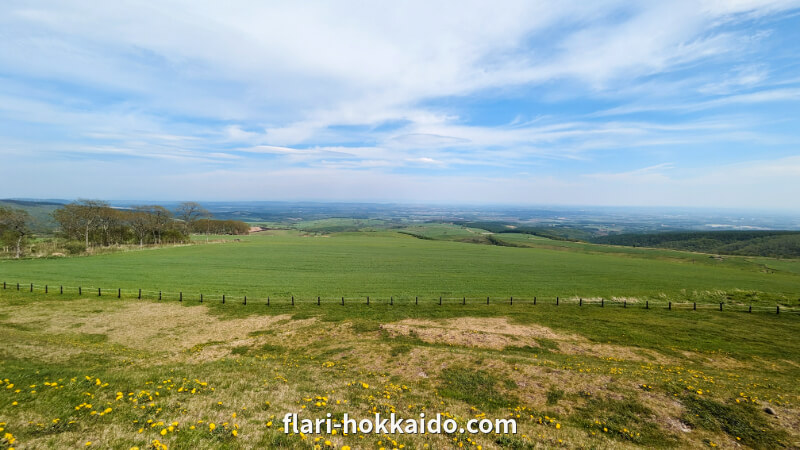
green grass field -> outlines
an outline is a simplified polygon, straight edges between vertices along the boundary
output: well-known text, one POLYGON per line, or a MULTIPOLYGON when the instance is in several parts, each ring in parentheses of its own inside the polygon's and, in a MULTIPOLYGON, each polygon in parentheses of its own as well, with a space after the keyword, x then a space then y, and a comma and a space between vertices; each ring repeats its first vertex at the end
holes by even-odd
POLYGON ((501 239, 517 238, 519 245, 528 245, 535 248, 517 248, 435 240, 424 240, 393 232, 360 232, 313 236, 291 231, 277 231, 219 243, 130 251, 84 257, 0 261, 0 278, 9 283, 95 287, 154 292, 160 290, 174 294, 182 291, 192 296, 200 294, 287 298, 292 295, 307 300, 321 296, 327 298, 395 297, 402 301, 418 296, 424 299, 506 297, 553 299, 557 297, 630 297, 680 301, 746 301, 754 304, 796 306, 800 297, 800 275, 795 270, 797 262, 777 261, 772 267, 763 259, 753 261, 739 257, 727 257, 721 260, 704 255, 664 250, 632 249, 547 240, 523 235, 503 235, 501 239))
POLYGON ((520 247, 458 242, 470 230, 443 225, 409 230, 429 235, 427 240, 385 230, 321 234, 284 229, 245 237, 198 237, 196 245, 127 251, 90 256, 0 262, 0 277, 8 283, 0 297, 0 448, 303 448, 307 449, 544 448, 800 448, 800 359, 797 261, 734 257, 716 258, 694 253, 603 246, 550 240, 524 235, 498 236, 520 247), (391 411, 408 418, 441 413, 463 425, 471 418, 516 418, 518 434, 369 435, 285 434, 280 419, 288 412, 307 418, 341 417, 345 412, 360 419, 391 411), (684 303, 668 311, 666 302, 700 301, 697 312, 684 303), (610 301, 599 307, 599 297, 627 299, 629 307, 610 301), (55 287, 60 285, 85 287, 83 295, 70 288, 62 296, 55 287), (146 290, 145 300, 135 299, 138 287, 146 290), (153 296, 160 288, 165 294, 160 302, 153 296), (229 302, 222 304, 218 295, 225 292, 229 302), (785 306, 775 315, 776 302, 785 306), (587 299, 582 308, 575 297, 587 299))

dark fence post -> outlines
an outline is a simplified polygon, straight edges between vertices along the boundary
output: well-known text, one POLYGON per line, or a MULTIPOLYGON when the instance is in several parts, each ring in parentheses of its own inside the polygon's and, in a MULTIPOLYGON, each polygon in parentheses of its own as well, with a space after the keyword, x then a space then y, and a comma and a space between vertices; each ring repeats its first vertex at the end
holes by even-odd
POLYGON ((222 304, 225 304, 225 294, 223 294, 222 299, 222 304))
POLYGON ((538 297, 534 296, 533 303, 533 305, 536 305, 537 303, 537 298, 538 297))
POLYGON ((723 304, 721 301, 719 304, 719 310, 722 311, 723 309, 723 304))
POLYGON ((118 298, 121 298, 121 288, 118 288, 118 298))
POLYGON ((465 305, 466 304, 466 300, 464 296, 462 300, 462 305, 465 305))
POLYGON ((244 298, 243 305, 247 305, 247 298, 245 294, 244 298))
POLYGON ((293 307, 295 303, 294 300, 294 296, 291 297, 291 303, 293 307))
POLYGON ((162 300, 162 291, 159 291, 159 297, 158 299, 159 301, 162 300))
POLYGON ((671 310, 671 300, 668 304, 668 309, 671 310))
POLYGON ((182 302, 182 292, 183 291, 179 292, 179 302, 182 302))
POLYGON ((442 298, 440 295, 439 300, 439 304, 441 307, 442 303, 442 298))
POLYGON ((344 297, 342 297, 341 300, 341 305, 344 306, 344 297))
POLYGON ((139 288, 138 291, 138 299, 141 299, 142 298, 141 293, 141 288, 139 288))
POLYGON ((579 306, 582 306, 582 298, 579 298, 579 306))
POLYGON ((45 285, 45 292, 47 295, 48 291, 48 285, 45 285))
POLYGON ((320 296, 318 296, 318 305, 319 307, 321 303, 320 296))
POLYGON ((490 301, 490 297, 487 296, 487 299, 486 304, 489 305, 490 301))
POLYGON ((203 303, 203 295, 201 292, 200 297, 200 303, 203 303))
POLYGON ((268 296, 267 302, 267 306, 270 306, 270 297, 268 296))
POLYGON ((748 312, 751 313, 752 313, 752 305, 749 305, 749 309, 748 312))
POLYGON ((513 305, 513 297, 510 297, 510 305, 513 305))
POLYGON ((394 296, 390 297, 390 305, 393 305, 393 297, 394 296))
POLYGON ((625 309, 627 306, 627 301, 625 298, 623 306, 625 309))
POLYGON ((649 301, 650 300, 646 301, 646 309, 649 309, 649 301))
POLYGON ((60 288, 60 294, 64 295, 63 294, 63 285, 61 285, 60 288))
POLYGON ((780 305, 776 306, 776 314, 780 314, 780 306, 778 306, 780 305))
POLYGON ((601 298, 601 307, 604 307, 604 298, 601 298))
POLYGON ((415 305, 418 305, 418 296, 415 296, 415 305))
POLYGON ((17 288, 18 292, 20 289, 20 285, 21 284, 17 283, 17 288))
POLYGON ((78 289, 79 291, 79 295, 82 295, 82 289, 79 285, 78 289))
POLYGON ((696 307, 696 302, 693 302, 693 310, 697 311, 695 310, 697 309, 696 307))
POLYGON ((101 296, 101 288, 98 288, 98 296, 101 296))
POLYGON ((370 303, 370 298, 371 297, 367 296, 367 305, 371 304, 370 303))
POLYGON ((33 286, 34 286, 32 282, 30 285, 30 292, 33 292, 33 286))
POLYGON ((559 298, 557 295, 556 302, 556 306, 560 305, 559 304, 559 298))

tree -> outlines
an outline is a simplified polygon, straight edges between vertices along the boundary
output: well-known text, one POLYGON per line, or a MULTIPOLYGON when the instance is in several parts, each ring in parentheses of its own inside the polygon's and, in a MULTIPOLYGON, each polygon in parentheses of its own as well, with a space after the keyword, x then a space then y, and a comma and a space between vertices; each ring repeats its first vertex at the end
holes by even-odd
POLYGON ((69 237, 76 237, 79 231, 84 236, 86 248, 89 249, 89 237, 91 232, 97 229, 100 225, 105 211, 110 209, 108 203, 96 200, 79 200, 79 201, 68 204, 53 213, 54 218, 59 224, 63 233, 69 237))
POLYGON ((0 207, 0 235, 2 235, 3 240, 8 242, 16 247, 16 259, 20 258, 23 240, 31 233, 28 225, 30 218, 29 214, 25 211, 20 209, 13 209, 0 207))
POLYGON ((122 220, 121 215, 119 211, 110 207, 107 207, 98 209, 97 220, 97 229, 101 231, 102 233, 98 240, 104 247, 118 242, 124 239, 124 232, 119 230, 122 220))
POLYGON ((210 213, 199 204, 195 202, 182 202, 176 210, 177 217, 182 220, 187 234, 191 232, 193 223, 198 219, 210 217, 210 213))
POLYGON ((161 238, 163 234, 169 227, 172 222, 172 214, 164 207, 157 205, 147 206, 147 212, 150 218, 150 230, 153 235, 154 243, 161 244, 161 238))
POLYGON ((140 247, 142 247, 145 239, 151 232, 151 217, 149 212, 149 207, 145 206, 135 206, 133 211, 127 212, 126 217, 126 221, 132 230, 134 235, 138 238, 140 247))

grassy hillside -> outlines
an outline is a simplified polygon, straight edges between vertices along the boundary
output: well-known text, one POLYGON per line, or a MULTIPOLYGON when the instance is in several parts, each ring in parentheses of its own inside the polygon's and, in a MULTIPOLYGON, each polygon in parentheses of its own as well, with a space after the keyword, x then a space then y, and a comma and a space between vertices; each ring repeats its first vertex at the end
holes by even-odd
POLYGON ((0 261, 0 280, 8 283, 0 299, 0 448, 337 448, 469 448, 597 448, 798 447, 800 355, 798 309, 800 261, 742 257, 710 258, 704 254, 554 240, 527 233, 497 233, 457 225, 424 224, 387 232, 380 223, 329 221, 303 223, 300 230, 274 230, 249 236, 201 237, 192 245, 76 257, 0 261), (514 418, 519 423, 517 435, 402 435, 284 434, 281 420, 285 413, 299 413, 301 418, 341 418, 345 412, 358 419, 394 412, 407 419, 440 413, 464 426, 470 418, 514 418), (666 309, 666 302, 700 302, 697 312, 686 304, 666 309), (628 307, 609 301, 599 308, 599 297, 625 299, 628 307), (374 231, 331 232, 355 226, 374 231), (64 295, 55 286, 68 285, 64 295), (754 314, 743 313, 752 303, 754 314))
POLYGON ((471 449, 526 448, 769 448, 796 447, 800 442, 797 426, 800 371, 797 316, 708 311, 681 311, 541 306, 534 307, 468 305, 464 307, 361 305, 253 306, 144 301, 126 299, 50 295, 0 290, 0 427, 16 448, 207 448, 466 448, 471 449), (341 418, 345 412, 358 419, 395 412, 404 419, 439 413, 455 418, 462 428, 470 418, 514 418, 518 423, 517 435, 402 435, 284 434, 281 419, 286 413, 298 413, 301 418, 341 418))
POLYGON ((457 222, 457 224, 469 227, 481 229, 495 233, 514 233, 534 235, 559 240, 587 240, 592 237, 592 233, 574 226, 555 225, 551 226, 532 226, 516 224, 512 224, 507 222, 457 222))
POLYGON ((56 226, 52 216, 52 212, 64 205, 60 203, 37 201, 36 202, 16 200, 0 200, 0 207, 2 207, 25 210, 30 215, 32 220, 30 224, 33 231, 38 234, 48 234, 52 232, 56 226))
POLYGON ((713 232, 678 232, 647 234, 627 234, 615 235, 593 238, 593 242, 605 244, 631 246, 665 248, 719 254, 757 256, 768 256, 786 258, 800 258, 800 232, 794 231, 715 231, 713 232))
POLYGON ((752 262, 738 258, 712 259, 701 255, 661 250, 627 249, 623 253, 612 247, 541 239, 535 236, 517 244, 536 248, 518 248, 422 239, 394 232, 365 232, 312 236, 290 231, 276 231, 219 243, 203 244, 82 257, 0 261, 0 281, 57 285, 169 291, 172 295, 182 290, 194 298, 200 293, 287 298, 292 295, 309 300, 318 296, 333 298, 393 297, 400 299, 426 298, 497 297, 539 298, 572 297, 628 297, 707 301, 743 301, 768 304, 797 305, 800 275, 790 270, 768 269, 763 262, 752 262))

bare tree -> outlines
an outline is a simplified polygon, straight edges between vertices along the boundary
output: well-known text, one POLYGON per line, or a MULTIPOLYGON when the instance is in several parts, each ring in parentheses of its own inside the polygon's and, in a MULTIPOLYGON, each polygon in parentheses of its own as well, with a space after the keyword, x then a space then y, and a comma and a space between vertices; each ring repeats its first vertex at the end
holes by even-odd
POLYGON ((20 258, 22 245, 23 241, 30 233, 28 225, 30 218, 29 214, 25 211, 20 209, 13 209, 0 207, 0 234, 4 240, 8 240, 15 244, 16 250, 16 259, 20 258))
POLYGON ((89 249, 89 236, 91 232, 97 229, 100 225, 104 211, 110 209, 108 203, 96 200, 84 200, 82 199, 64 206, 53 213, 54 218, 60 225, 63 233, 71 237, 76 234, 77 230, 81 231, 85 240, 86 249, 89 249))
POLYGON ((153 235, 155 244, 161 244, 161 238, 165 230, 168 228, 172 221, 172 214, 166 208, 156 205, 148 206, 148 213, 150 216, 150 225, 153 235))
POLYGON ((200 218, 206 218, 210 216, 209 211, 204 208, 197 202, 182 202, 176 210, 177 218, 183 221, 185 229, 187 234, 191 232, 193 223, 200 218))
POLYGON ((101 245, 106 246, 116 243, 116 240, 114 231, 120 227, 122 218, 119 210, 109 207, 102 208, 98 211, 97 222, 97 227, 102 233, 102 238, 101 245))
POLYGON ((151 232, 151 224, 152 220, 149 211, 150 207, 144 206, 135 206, 133 211, 127 212, 127 222, 137 239, 138 238, 140 247, 143 247, 144 240, 151 232))

